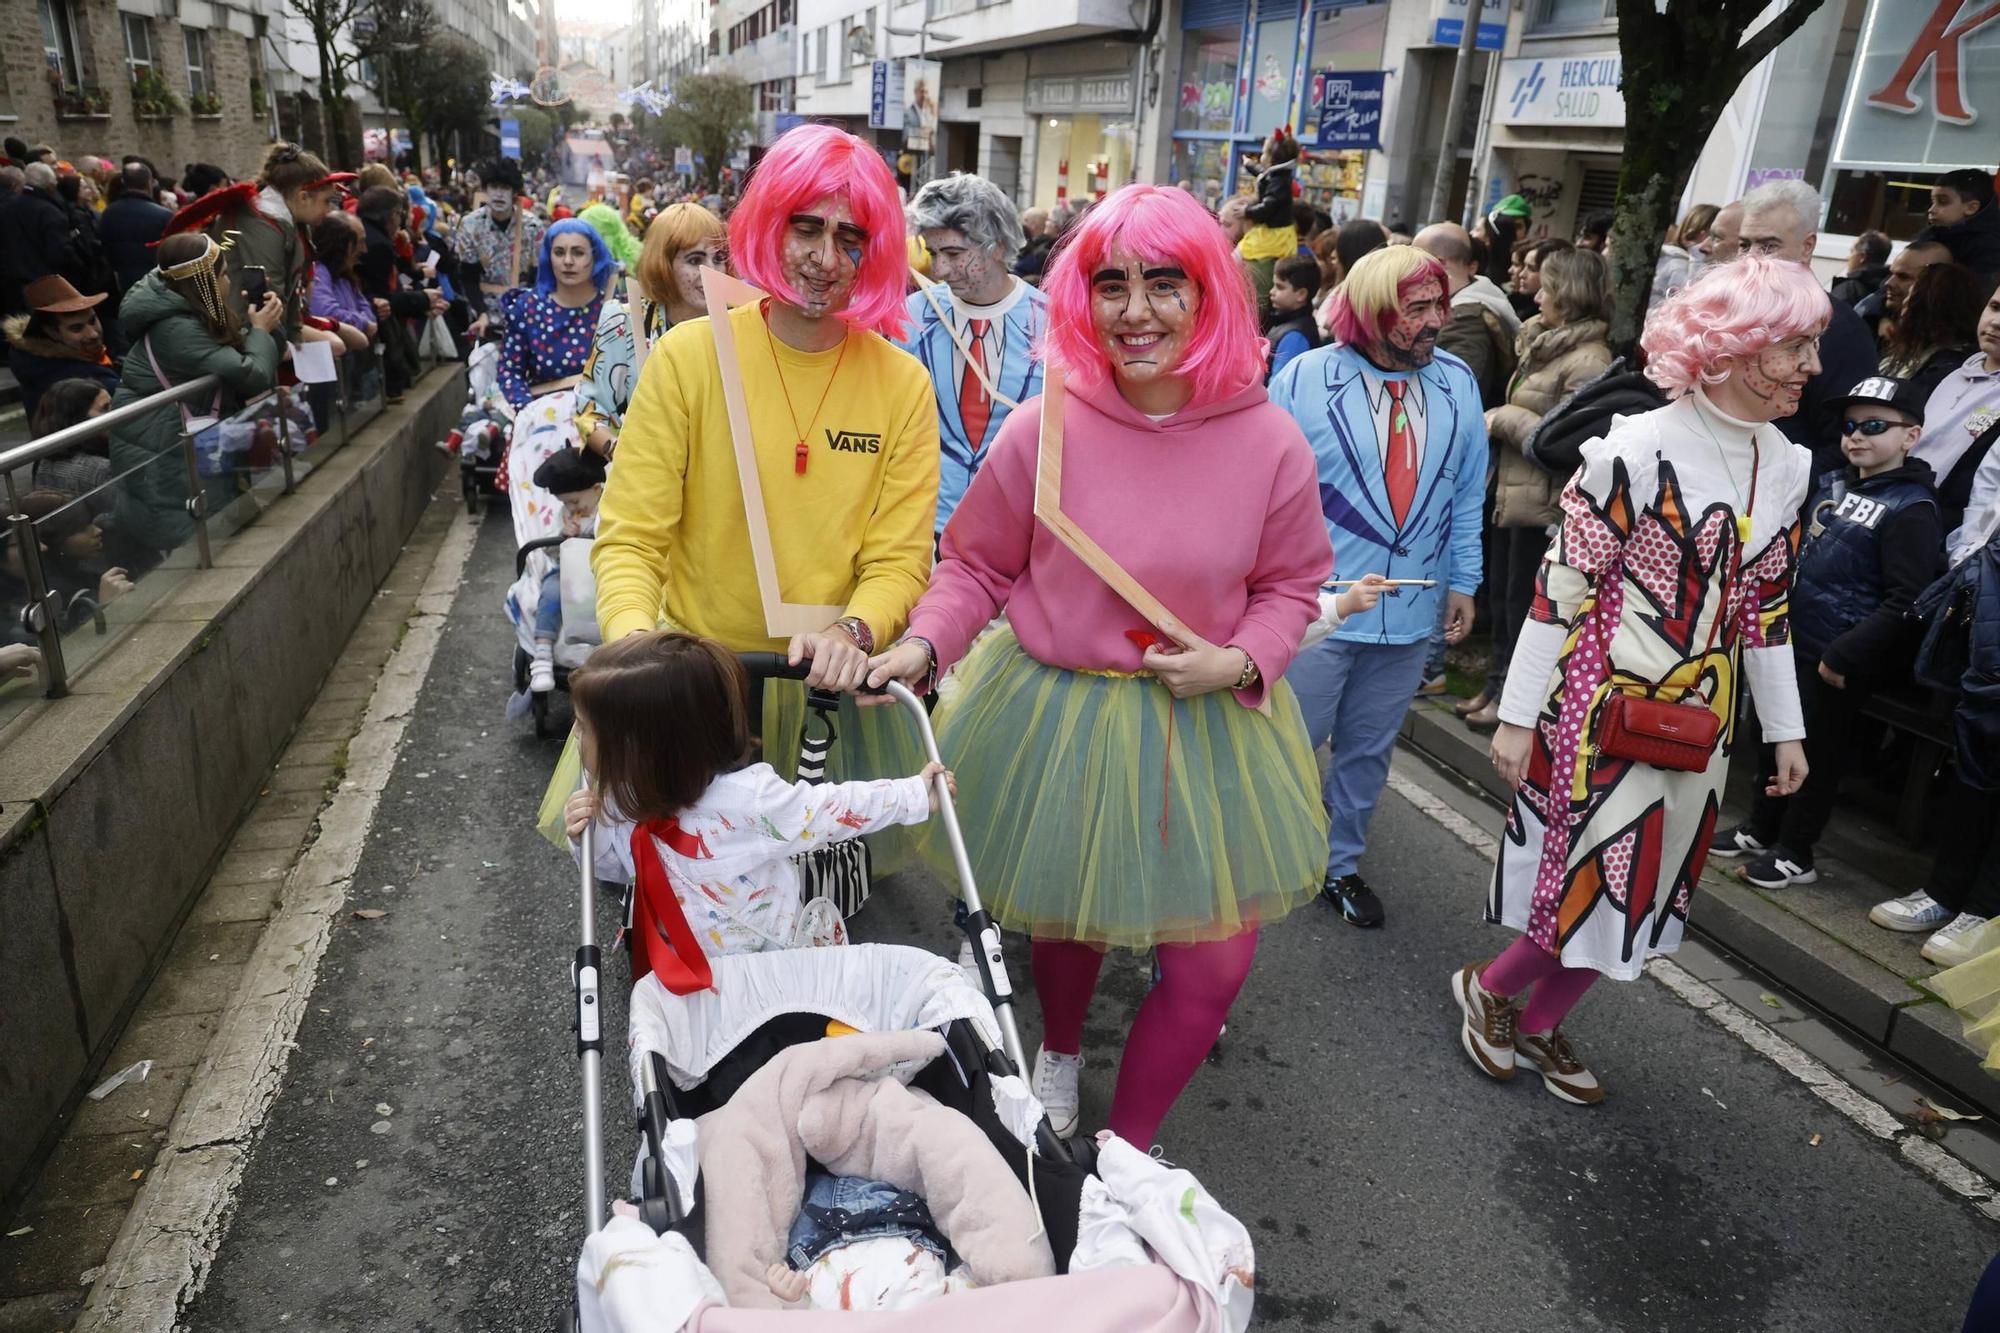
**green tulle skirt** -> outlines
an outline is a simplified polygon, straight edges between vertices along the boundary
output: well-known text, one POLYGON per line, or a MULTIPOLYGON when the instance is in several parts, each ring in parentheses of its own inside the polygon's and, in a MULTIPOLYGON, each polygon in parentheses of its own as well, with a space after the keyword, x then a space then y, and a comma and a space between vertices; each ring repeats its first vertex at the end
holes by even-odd
MULTIPOLYGON (((984 901, 1004 926, 1043 939, 1067 939, 1133 949, 1222 938, 1277 921, 1318 892, 1326 859, 1327 827, 1313 752, 1295 697, 1282 680, 1272 688, 1270 716, 1242 707, 1227 690, 1179 701, 1151 677, 1097 675, 1050 667, 1027 656, 1010 630, 997 626, 974 644, 936 716, 940 746, 957 779, 960 818, 970 860, 984 901)), ((942 877, 954 874, 943 832, 934 820, 919 832, 923 853, 942 877)))

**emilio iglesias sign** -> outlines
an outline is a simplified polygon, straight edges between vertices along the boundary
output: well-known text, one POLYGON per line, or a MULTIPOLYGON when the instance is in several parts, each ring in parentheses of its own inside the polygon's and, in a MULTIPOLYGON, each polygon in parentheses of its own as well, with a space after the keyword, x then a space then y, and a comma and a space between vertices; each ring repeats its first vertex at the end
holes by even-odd
POLYGON ((1618 128, 1625 124, 1625 107, 1620 89, 1623 62, 1617 49, 1559 57, 1526 57, 1502 61, 1494 119, 1500 123, 1516 125, 1580 126, 1618 128))

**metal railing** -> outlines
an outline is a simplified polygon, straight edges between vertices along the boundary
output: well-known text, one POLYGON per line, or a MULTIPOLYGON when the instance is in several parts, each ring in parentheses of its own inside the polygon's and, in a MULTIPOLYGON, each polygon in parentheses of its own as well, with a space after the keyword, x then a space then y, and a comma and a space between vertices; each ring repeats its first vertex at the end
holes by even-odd
MULTIPOLYGON (((37 526, 70 511, 92 516, 107 511, 137 475, 153 467, 176 467, 184 473, 186 495, 179 503, 194 545, 196 568, 213 568, 215 534, 211 530, 211 492, 237 488, 220 507, 228 511, 260 489, 268 497, 274 471, 281 480, 277 493, 290 496, 297 486, 299 471, 346 444, 353 431, 380 411, 379 399, 355 397, 362 384, 379 378, 379 357, 354 353, 336 360, 336 380, 325 386, 278 386, 217 421, 183 416, 175 424, 178 447, 157 453, 74 494, 38 519, 30 516, 23 497, 37 488, 32 477, 37 464, 68 455, 99 440, 118 427, 139 421, 168 407, 203 412, 225 386, 217 376, 205 376, 164 390, 48 435, 0 450, 0 482, 5 488, 5 523, 17 548, 27 596, 19 621, 39 648, 42 695, 52 699, 68 694, 73 664, 64 653, 64 628, 80 628, 86 615, 101 637, 107 629, 99 598, 75 594, 66 605, 50 569, 37 526), (197 441, 211 427, 230 421, 240 433, 247 418, 253 440, 267 421, 276 441, 274 462, 255 467, 242 464, 204 475, 197 441), (312 421, 310 444, 296 444, 304 432, 303 419, 312 421)), ((182 535, 158 553, 162 562, 188 540, 182 535)), ((177 529, 180 517, 161 510, 152 516, 177 529)), ((243 507, 255 514, 255 501, 243 507)))

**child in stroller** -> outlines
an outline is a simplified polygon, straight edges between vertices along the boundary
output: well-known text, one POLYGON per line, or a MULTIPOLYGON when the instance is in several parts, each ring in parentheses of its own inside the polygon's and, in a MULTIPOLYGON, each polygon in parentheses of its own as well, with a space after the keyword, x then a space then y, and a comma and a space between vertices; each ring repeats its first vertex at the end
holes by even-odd
MULTIPOLYGON (((552 495, 561 505, 560 536, 565 539, 595 537, 597 509, 607 471, 604 459, 587 450, 564 449, 548 457, 534 472, 533 486, 552 495)), ((551 560, 542 575, 534 612, 534 642, 530 654, 528 685, 530 692, 545 693, 555 689, 554 650, 563 626, 562 564, 551 560)))
MULTIPOLYGON (((1241 1333, 1249 1321, 1255 1257, 1247 1229, 1220 1208, 1196 1179, 1107 1134, 1077 1145, 1058 1139, 1025 1080, 997 933, 980 902, 922 701, 894 682, 886 692, 914 720, 933 763, 931 801, 955 854, 968 931, 982 942, 977 985, 949 961, 919 949, 877 944, 717 955, 709 986, 674 995, 658 970, 635 983, 630 1006, 629 1069, 641 1140, 628 1203, 605 1210, 593 845, 606 830, 581 818, 582 939, 572 974, 584 1098, 585 1213, 591 1233, 578 1263, 573 1327, 588 1333, 720 1333, 850 1327, 851 1310, 909 1310, 863 1320, 876 1329, 1059 1327, 1135 1333, 1241 1333), (942 1246, 954 1280, 911 1271, 942 1246), (945 1302, 937 1311, 908 1309, 922 1300, 945 1302)), ((747 654, 743 667, 761 678, 803 674, 773 654, 747 654)), ((592 717, 587 672, 581 710, 592 717)))
POLYGON ((594 872, 603 879, 636 885, 630 945, 634 980, 653 972, 675 994, 690 994, 712 984, 708 956, 845 942, 844 922, 829 898, 802 904, 797 853, 894 825, 923 823, 938 808, 931 778, 945 770, 933 763, 911 778, 833 784, 785 783, 767 763, 744 763, 750 749, 747 676, 738 657, 716 643, 679 633, 634 634, 598 650, 572 677, 572 696, 583 766, 597 784, 574 793, 565 810, 565 826, 573 840, 594 823, 594 872))

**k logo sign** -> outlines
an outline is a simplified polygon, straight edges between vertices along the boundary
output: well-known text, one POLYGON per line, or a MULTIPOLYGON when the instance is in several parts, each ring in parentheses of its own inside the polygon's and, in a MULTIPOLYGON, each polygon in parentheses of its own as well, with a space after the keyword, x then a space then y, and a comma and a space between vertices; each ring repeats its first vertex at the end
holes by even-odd
POLYGON ((1518 78, 1510 95, 1512 114, 1517 118, 1521 116, 1525 108, 1539 98, 1546 84, 1543 74, 1543 62, 1537 59, 1527 71, 1518 78))

